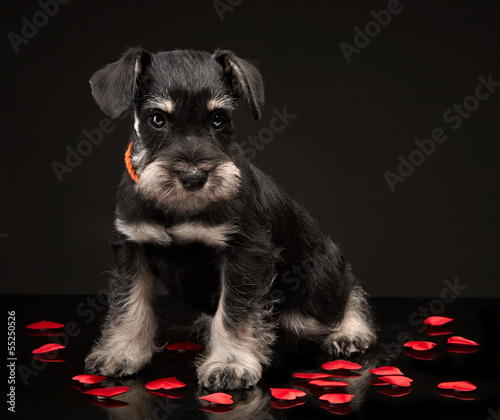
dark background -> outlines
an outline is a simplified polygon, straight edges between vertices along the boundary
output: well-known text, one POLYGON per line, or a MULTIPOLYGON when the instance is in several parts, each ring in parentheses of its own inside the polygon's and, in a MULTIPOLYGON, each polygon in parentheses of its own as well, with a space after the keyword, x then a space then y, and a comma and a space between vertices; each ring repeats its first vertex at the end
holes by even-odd
POLYGON ((237 132, 241 142, 267 128, 276 108, 297 115, 254 160, 315 217, 342 248, 372 296, 440 296, 446 278, 467 286, 462 297, 500 297, 498 277, 499 245, 499 182, 500 86, 454 131, 443 119, 443 113, 475 92, 479 75, 500 82, 500 3, 496 1, 421 1, 401 0, 400 11, 348 64, 338 44, 344 42, 354 45, 355 26, 362 28, 374 19, 370 12, 387 8, 387 1, 355 2, 241 1, 219 16, 212 1, 159 0, 143 1, 68 1, 15 53, 7 34, 22 35, 23 25, 42 9, 36 1, 2 1, 2 122, 0 166, 0 293, 91 294, 105 287, 111 262, 108 244, 113 225, 114 193, 123 168, 123 158, 131 122, 116 120, 114 128, 60 183, 52 167, 53 161, 64 163, 68 146, 74 149, 84 138, 83 130, 96 130, 105 116, 92 99, 88 83, 91 73, 117 58, 128 46, 141 46, 153 52, 177 48, 213 50, 219 47, 256 60, 266 82, 267 103, 263 119, 256 123, 243 105, 237 118, 237 132), (407 158, 416 147, 414 140, 428 138, 435 128, 442 128, 449 137, 392 193, 384 177, 385 171, 397 172, 399 154, 407 158))

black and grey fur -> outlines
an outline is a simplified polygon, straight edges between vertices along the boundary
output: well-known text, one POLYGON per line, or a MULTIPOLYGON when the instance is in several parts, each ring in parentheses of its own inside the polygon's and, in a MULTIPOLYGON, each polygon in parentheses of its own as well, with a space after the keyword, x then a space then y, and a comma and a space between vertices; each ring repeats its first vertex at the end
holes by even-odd
POLYGON ((256 67, 228 51, 217 51, 213 54, 193 51, 172 51, 153 54, 141 49, 130 49, 118 60, 95 73, 91 80, 93 96, 104 112, 116 118, 131 108, 134 120, 132 162, 139 179, 136 183, 125 171, 117 195, 114 248, 116 270, 111 282, 110 307, 101 337, 86 359, 87 370, 110 376, 131 375, 144 367, 159 348, 155 340, 157 325, 153 308, 155 281, 162 281, 171 293, 181 297, 205 314, 197 326, 205 324, 206 352, 197 364, 199 385, 212 389, 249 388, 258 382, 264 366, 268 365, 278 325, 299 337, 318 341, 329 354, 346 356, 366 350, 376 339, 366 296, 338 248, 311 217, 267 176, 247 160, 235 139, 232 115, 240 96, 246 100, 256 119, 261 116, 264 99, 263 81, 256 67), (298 268, 305 272, 299 285, 292 292, 286 273, 298 268))

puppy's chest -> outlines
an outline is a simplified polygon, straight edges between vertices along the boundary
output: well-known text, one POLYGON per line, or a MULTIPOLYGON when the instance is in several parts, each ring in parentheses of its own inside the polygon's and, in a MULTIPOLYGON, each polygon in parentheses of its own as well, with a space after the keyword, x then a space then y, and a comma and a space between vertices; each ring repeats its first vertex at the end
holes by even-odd
POLYGON ((140 244, 146 244, 166 246, 196 244, 201 244, 209 248, 222 249, 226 247, 232 236, 238 232, 238 228, 233 224, 228 222, 217 224, 210 224, 200 221, 184 221, 165 226, 155 222, 149 221, 128 222, 117 218, 115 221, 115 226, 117 230, 124 235, 127 239, 140 244))

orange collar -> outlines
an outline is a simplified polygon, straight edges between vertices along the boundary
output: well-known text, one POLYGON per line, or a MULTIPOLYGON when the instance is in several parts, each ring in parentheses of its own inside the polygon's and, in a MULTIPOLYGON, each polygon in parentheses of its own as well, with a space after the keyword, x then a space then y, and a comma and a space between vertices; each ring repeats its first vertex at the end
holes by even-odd
POLYGON ((125 164, 128 171, 128 172, 133 180, 137 183, 139 179, 138 175, 136 173, 131 160, 131 155, 132 147, 133 143, 131 142, 129 145, 127 150, 125 154, 125 164))

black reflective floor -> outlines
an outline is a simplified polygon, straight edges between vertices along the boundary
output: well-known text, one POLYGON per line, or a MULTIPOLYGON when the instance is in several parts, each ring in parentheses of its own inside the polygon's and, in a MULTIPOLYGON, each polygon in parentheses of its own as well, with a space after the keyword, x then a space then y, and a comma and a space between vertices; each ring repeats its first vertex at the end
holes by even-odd
MULTIPOLYGON (((4 386, 15 386, 15 413, 7 411, 9 404, 5 405, 0 418, 29 419, 224 419, 228 420, 293 419, 324 419, 337 417, 363 419, 500 419, 500 338, 500 300, 459 299, 447 304, 440 299, 372 298, 379 326, 379 343, 366 357, 351 359, 363 365, 363 369, 342 379, 350 384, 344 391, 356 395, 350 403, 337 405, 321 402, 318 397, 328 392, 292 377, 295 372, 324 372, 320 365, 333 359, 321 353, 312 345, 298 345, 281 340, 277 343, 274 362, 257 387, 245 392, 230 392, 235 402, 230 406, 208 406, 197 398, 208 393, 197 388, 193 354, 181 354, 166 350, 154 358, 152 365, 134 378, 126 380, 106 379, 99 387, 123 385, 130 387, 130 391, 104 403, 81 392, 89 389, 73 381, 72 377, 83 372, 83 360, 97 333, 99 322, 104 312, 99 297, 65 296, 0 296, 7 326, 9 311, 15 311, 15 347, 14 360, 6 360, 6 365, 15 364, 15 384, 8 385, 10 371, 7 367, 4 386), (480 342, 479 348, 454 348, 445 344, 449 334, 430 336, 424 330, 422 321, 428 315, 439 315, 455 318, 447 328, 454 334, 480 342), (414 381, 409 389, 376 386, 371 384, 375 377, 367 370, 382 365, 394 365, 414 381), (186 383, 186 387, 161 396, 149 394, 143 384, 155 379, 173 376, 186 383), (55 336, 39 335, 26 329, 26 325, 43 319, 67 324, 64 334, 55 336), (306 396, 294 401, 300 405, 292 407, 272 397, 269 388, 294 388, 306 391, 306 396), (438 392, 437 383, 458 380, 470 381, 478 387, 476 391, 466 393, 438 392), (50 362, 34 359, 31 350, 52 342, 65 345, 50 362), (438 342, 434 350, 425 353, 405 351, 401 344, 413 339, 438 342)), ((189 325, 197 315, 178 302, 164 299, 168 320, 164 322, 162 337, 170 342, 189 341, 189 325)))

